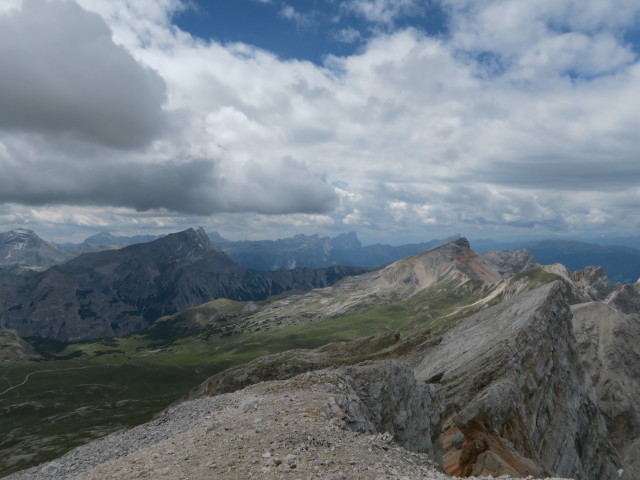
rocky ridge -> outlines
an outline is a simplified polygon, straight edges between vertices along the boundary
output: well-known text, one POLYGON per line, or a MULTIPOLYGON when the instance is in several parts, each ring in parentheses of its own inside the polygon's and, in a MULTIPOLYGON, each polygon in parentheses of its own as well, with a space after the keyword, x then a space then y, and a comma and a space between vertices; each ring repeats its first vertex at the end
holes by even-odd
POLYGON ((434 444, 438 446, 434 451, 448 473, 462 476, 481 475, 543 475, 553 473, 583 479, 615 479, 620 465, 619 455, 608 439, 607 427, 599 409, 595 390, 581 363, 572 329, 567 286, 559 281, 513 297, 468 318, 442 333, 423 332, 401 339, 399 334, 373 337, 341 345, 322 347, 311 351, 297 350, 261 358, 213 377, 202 386, 200 394, 208 395, 235 390, 259 381, 287 378, 300 372, 357 361, 366 350, 371 358, 399 358, 411 365, 418 381, 431 385, 442 395, 443 410, 435 429, 434 444))
POLYGON ((9 480, 43 479, 47 478, 84 480, 150 478, 195 479, 266 479, 295 478, 336 480, 346 478, 374 480, 381 479, 445 480, 453 478, 440 471, 429 455, 431 429, 441 407, 433 387, 418 385, 409 370, 393 361, 332 370, 325 370, 301 375, 289 380, 263 383, 234 393, 184 402, 168 410, 154 421, 131 430, 117 433, 78 449, 53 462, 9 476, 9 480))
POLYGON ((472 250, 466 238, 461 238, 423 253, 406 258, 374 272, 347 278, 329 288, 314 290, 304 294, 291 296, 274 302, 242 320, 254 328, 268 326, 276 319, 280 325, 295 324, 301 321, 311 322, 326 318, 339 318, 355 312, 362 311, 381 305, 404 300, 438 285, 453 290, 464 285, 470 291, 480 292, 487 296, 502 279, 483 259, 472 250))

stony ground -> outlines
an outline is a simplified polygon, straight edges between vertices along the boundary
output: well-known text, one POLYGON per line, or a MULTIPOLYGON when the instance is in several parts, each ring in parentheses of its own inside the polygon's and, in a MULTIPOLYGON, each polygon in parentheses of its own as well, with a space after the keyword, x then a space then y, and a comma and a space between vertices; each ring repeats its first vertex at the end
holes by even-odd
POLYGON ((7 477, 12 480, 41 479, 76 479, 80 480, 129 479, 254 479, 258 480, 285 479, 362 480, 403 479, 443 480, 452 478, 440 472, 426 454, 415 453, 398 446, 389 433, 357 433, 346 428, 334 396, 340 393, 339 379, 330 371, 302 375, 288 381, 262 383, 235 393, 185 402, 170 409, 152 422, 128 431, 113 434, 101 440, 75 450, 57 461, 7 477))

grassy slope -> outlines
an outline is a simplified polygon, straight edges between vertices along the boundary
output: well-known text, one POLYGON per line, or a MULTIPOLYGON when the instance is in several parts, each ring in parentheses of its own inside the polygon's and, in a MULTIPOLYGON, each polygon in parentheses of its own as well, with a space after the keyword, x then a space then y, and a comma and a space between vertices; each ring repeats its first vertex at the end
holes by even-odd
MULTIPOLYGON (((479 301, 490 292, 479 283, 471 282, 461 285, 459 280, 449 278, 407 299, 353 313, 339 318, 327 318, 297 324, 271 325, 263 328, 244 321, 253 306, 260 308, 269 303, 251 304, 221 299, 160 320, 144 334, 71 345, 39 344, 39 349, 48 353, 50 361, 19 364, 3 369, 0 375, 0 392, 23 381, 30 372, 54 369, 60 372, 35 373, 27 383, 0 396, 0 472, 5 474, 57 457, 77 445, 115 430, 144 422, 213 374, 263 355, 299 348, 314 348, 333 342, 347 341, 391 330, 398 330, 406 334, 422 329, 443 330, 486 305, 467 306, 479 301)), ((534 271, 530 276, 533 284, 552 280, 534 271)), ((528 281, 524 274, 518 280, 528 281)))

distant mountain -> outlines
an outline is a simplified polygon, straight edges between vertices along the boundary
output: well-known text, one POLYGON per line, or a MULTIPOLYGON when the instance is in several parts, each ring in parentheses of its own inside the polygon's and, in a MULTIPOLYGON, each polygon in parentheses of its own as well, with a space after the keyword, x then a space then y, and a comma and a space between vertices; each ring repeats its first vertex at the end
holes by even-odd
POLYGON ((303 268, 270 272, 257 272, 244 269, 210 242, 204 230, 190 230, 168 235, 152 242, 132 245, 121 249, 81 255, 64 264, 55 266, 44 272, 31 272, 19 276, 6 274, 0 277, 0 325, 4 328, 15 329, 21 337, 42 337, 63 341, 68 341, 128 334, 146 327, 159 317, 221 297, 237 300, 258 300, 290 290, 306 290, 330 285, 345 276, 365 273, 366 269, 351 267, 334 267, 318 270, 303 268))
POLYGON ((108 245, 113 244, 130 245, 140 243, 146 243, 162 237, 163 236, 147 235, 125 236, 115 236, 108 232, 101 232, 86 239, 84 243, 95 245, 108 245))
POLYGON ((459 238, 459 235, 443 240, 434 240, 422 243, 397 246, 379 244, 363 246, 355 232, 344 233, 333 238, 314 235, 297 235, 293 237, 275 240, 249 241, 227 241, 215 232, 209 236, 214 243, 244 267, 264 271, 276 270, 281 268, 290 269, 299 266, 319 268, 335 265, 364 266, 374 267, 391 263, 405 257, 429 250, 437 246, 459 238))
MULTIPOLYGON (((627 246, 611 244, 607 245, 571 240, 549 239, 532 242, 523 240, 513 241, 500 241, 485 239, 472 241, 478 252, 495 251, 501 251, 507 249, 527 249, 540 264, 561 263, 572 271, 582 270, 588 266, 600 266, 605 270, 612 283, 635 283, 640 277, 640 250, 627 246)), ((633 245, 632 236, 627 245, 633 245)))
POLYGON ((594 243, 605 246, 610 246, 610 245, 627 247, 635 249, 640 251, 640 236, 628 236, 622 237, 618 236, 616 237, 604 237, 600 238, 588 239, 589 243, 594 243))
POLYGON ((0 233, 0 266, 15 266, 46 267, 69 260, 73 256, 51 243, 46 242, 31 230, 27 229, 17 229, 4 233, 0 233))
POLYGON ((631 248, 619 246, 604 246, 576 241, 558 240, 543 240, 525 246, 534 256, 539 263, 543 264, 560 263, 573 271, 581 270, 588 266, 601 266, 606 272, 612 282, 634 283, 640 278, 640 251, 631 248))
POLYGON ((115 236, 108 232, 104 231, 89 237, 82 243, 65 243, 57 245, 62 249, 70 252, 72 256, 76 256, 87 253, 118 249, 127 246, 140 243, 146 243, 162 237, 162 236, 147 235, 125 236, 115 236))

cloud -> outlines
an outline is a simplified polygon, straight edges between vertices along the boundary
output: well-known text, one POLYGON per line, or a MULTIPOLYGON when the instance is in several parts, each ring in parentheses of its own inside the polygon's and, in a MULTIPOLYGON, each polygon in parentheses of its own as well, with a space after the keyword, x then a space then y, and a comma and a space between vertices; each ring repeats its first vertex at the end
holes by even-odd
POLYGON ((363 38, 359 31, 351 27, 347 27, 349 28, 345 28, 332 32, 332 38, 337 41, 343 43, 354 43, 359 41, 363 38))
POLYGON ((281 17, 294 22, 298 28, 308 27, 313 22, 313 16, 309 14, 305 14, 301 13, 292 7, 292 6, 284 4, 279 13, 281 17))
POLYGON ((420 12, 421 0, 348 0, 341 5, 344 11, 357 15, 372 23, 385 24, 392 24, 400 17, 420 12))
POLYGON ((0 162, 3 175, 0 179, 0 203, 13 203, 36 206, 51 205, 72 205, 129 207, 139 211, 160 210, 193 215, 209 215, 221 212, 255 212, 265 214, 304 213, 320 213, 334 209, 338 200, 334 190, 321 179, 309 172, 305 164, 290 158, 281 159, 268 167, 257 162, 248 162, 236 171, 221 172, 219 162, 203 159, 188 159, 149 164, 137 162, 131 158, 125 158, 117 162, 78 162, 53 156, 44 161, 40 158, 19 158, 4 149, 0 162))
MULTIPOLYGON (((83 7, 99 13, 114 34, 110 47, 125 53, 137 70, 161 76, 166 97, 160 116, 170 119, 162 135, 135 135, 147 141, 113 152, 114 141, 92 134, 77 120, 58 135, 42 126, 0 128, 0 201, 12 204, 5 218, 43 219, 54 205, 81 205, 65 210, 59 221, 101 222, 130 226, 136 218, 150 227, 178 228, 191 222, 238 236, 260 233, 264 238, 293 234, 298 229, 336 231, 355 229, 369 237, 415 240, 452 233, 605 231, 630 229, 640 221, 640 190, 637 186, 640 119, 640 63, 623 36, 640 10, 636 1, 582 2, 563 0, 537 2, 442 0, 451 17, 448 36, 431 37, 417 29, 397 29, 392 25, 418 2, 348 2, 354 13, 379 26, 354 54, 328 56, 323 64, 283 59, 256 46, 199 40, 171 26, 171 14, 180 4, 167 0, 158 7, 135 7, 145 2, 81 0, 83 7), (118 206, 117 219, 91 205, 118 206)), ((117 69, 105 75, 110 83, 118 83, 117 69)), ((64 12, 72 4, 49 3, 64 12)), ((6 22, 25 14, 1 17, 6 22)))
POLYGON ((165 100, 165 85, 161 77, 150 69, 141 65, 123 48, 112 43, 110 31, 103 19, 80 8, 77 4, 66 1, 24 0, 21 10, 12 10, 0 16, 0 63, 4 66, 0 86, 0 129, 11 131, 26 131, 57 135, 65 135, 119 149, 137 148, 146 145, 163 131, 166 121, 162 106, 165 100))

